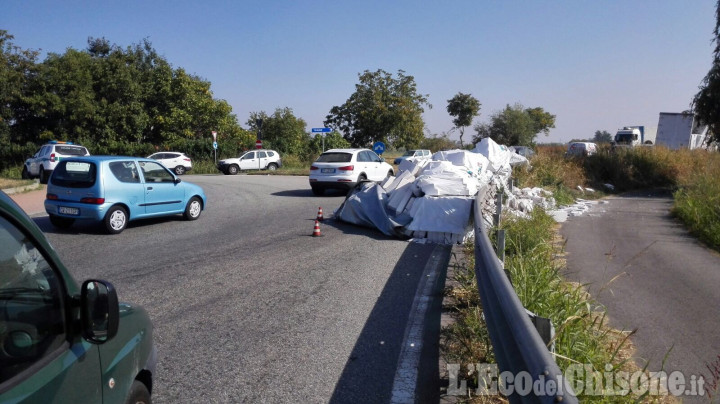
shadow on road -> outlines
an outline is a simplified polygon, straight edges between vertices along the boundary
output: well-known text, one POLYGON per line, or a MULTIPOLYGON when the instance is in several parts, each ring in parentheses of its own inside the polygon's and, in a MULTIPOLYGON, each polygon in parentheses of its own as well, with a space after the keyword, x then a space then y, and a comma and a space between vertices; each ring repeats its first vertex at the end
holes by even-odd
MULTIPOLYGON (((316 197, 313 193, 311 189, 304 189, 281 191, 270 194, 275 196, 294 197, 316 197)), ((326 190, 322 196, 317 196, 318 198, 327 196, 328 197, 344 197, 347 195, 347 191, 339 190, 326 190)))
MULTIPOLYGON (((82 234, 109 235, 105 229, 104 223, 90 220, 78 220, 70 227, 66 229, 60 229, 52 225, 47 215, 42 217, 34 217, 33 219, 38 226, 44 233, 55 234, 82 234)), ((154 218, 141 219, 129 222, 125 230, 136 228, 141 228, 145 226, 151 226, 160 223, 176 221, 185 221, 182 215, 177 215, 173 216, 166 216, 154 218)))
MULTIPOLYGON (((436 245, 409 243, 389 278, 370 315, 358 339, 335 388, 330 403, 362 402, 367 403, 385 403, 390 402, 395 374, 410 313, 417 290, 424 285, 423 271, 436 245)), ((439 273, 425 317, 423 333, 423 347, 420 361, 416 389, 416 397, 422 402, 438 402, 440 389, 438 365, 438 345, 442 299, 447 265, 450 255, 450 246, 442 246, 439 273)))

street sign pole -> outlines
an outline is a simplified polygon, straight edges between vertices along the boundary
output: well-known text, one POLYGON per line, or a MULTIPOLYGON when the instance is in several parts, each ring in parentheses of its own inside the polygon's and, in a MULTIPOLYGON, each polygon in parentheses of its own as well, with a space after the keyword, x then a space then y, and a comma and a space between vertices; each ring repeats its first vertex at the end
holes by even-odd
POLYGON ((217 138, 217 133, 216 131, 212 131, 213 141, 214 154, 214 158, 215 166, 217 166, 217 142, 216 144, 217 138))
POLYGON ((256 148, 256 157, 258 160, 258 168, 260 171, 261 167, 261 162, 259 154, 262 146, 262 132, 263 119, 258 118, 257 120, 256 118, 256 124, 258 129, 257 133, 256 148))
POLYGON ((325 150, 325 134, 331 132, 331 129, 326 127, 321 127, 323 128, 312 128, 312 133, 317 133, 322 134, 322 147, 323 153, 325 150))

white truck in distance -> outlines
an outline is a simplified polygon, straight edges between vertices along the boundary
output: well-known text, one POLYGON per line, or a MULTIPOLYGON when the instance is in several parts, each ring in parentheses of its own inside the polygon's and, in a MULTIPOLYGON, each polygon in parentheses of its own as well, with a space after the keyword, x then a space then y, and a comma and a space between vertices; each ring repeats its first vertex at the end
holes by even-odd
POLYGON ((702 148, 706 147, 706 142, 708 129, 707 125, 701 125, 696 117, 691 113, 673 113, 661 112, 659 116, 657 135, 657 144, 665 146, 671 149, 689 149, 702 148))
POLYGON ((647 146, 651 146, 655 140, 656 130, 655 128, 649 128, 646 130, 645 126, 626 126, 617 130, 613 143, 613 147, 628 147, 647 146))

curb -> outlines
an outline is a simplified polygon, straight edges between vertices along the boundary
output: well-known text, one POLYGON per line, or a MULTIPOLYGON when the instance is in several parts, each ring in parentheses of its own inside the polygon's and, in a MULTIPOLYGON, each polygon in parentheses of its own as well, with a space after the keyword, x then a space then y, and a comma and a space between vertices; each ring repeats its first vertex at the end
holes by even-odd
POLYGON ((20 193, 30 191, 42 189, 43 185, 38 182, 40 181, 37 181, 32 184, 27 185, 18 187, 2 189, 2 191, 6 193, 8 195, 20 193))

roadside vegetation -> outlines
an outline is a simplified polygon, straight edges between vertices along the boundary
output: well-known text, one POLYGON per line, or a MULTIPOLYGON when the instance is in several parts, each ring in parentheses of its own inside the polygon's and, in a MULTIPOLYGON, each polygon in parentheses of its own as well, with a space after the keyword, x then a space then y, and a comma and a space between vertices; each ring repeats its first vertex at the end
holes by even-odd
MULTIPOLYGON (((505 267, 520 300, 527 309, 543 317, 552 319, 556 332, 554 358, 563 371, 573 364, 591 364, 594 372, 606 372, 606 364, 612 364, 611 372, 633 372, 639 370, 631 359, 632 347, 629 338, 633 332, 610 329, 607 325, 607 318, 604 308, 594 301, 581 285, 564 281, 560 273, 565 262, 557 257, 562 253, 562 245, 556 237, 554 220, 541 209, 535 209, 529 219, 505 217, 500 227, 506 230, 505 267)), ((462 370, 471 364, 495 362, 486 326, 482 319, 482 311, 475 278, 473 243, 465 245, 466 262, 454 266, 451 285, 445 292, 452 303, 451 308, 455 322, 443 329, 441 342, 442 352, 446 362, 460 364, 462 370)), ((607 396, 599 395, 586 385, 584 393, 579 395, 581 402, 614 403, 634 402, 638 400, 652 402, 658 398, 634 396, 630 394, 622 396, 607 396)), ((474 396, 471 391, 464 399, 470 402, 507 402, 503 397, 474 396)), ((477 387, 477 373, 465 373, 460 376, 468 382, 468 392, 477 387)), ((670 397, 660 397, 666 401, 670 397)))
MULTIPOLYGON (((541 187, 553 192, 560 205, 572 204, 576 198, 597 198, 607 194, 653 188, 664 188, 673 191, 674 200, 673 212, 700 240, 720 251, 720 154, 701 150, 672 151, 661 147, 646 147, 614 152, 605 147, 596 155, 583 158, 564 158, 565 148, 560 146, 540 146, 529 167, 515 169, 513 176, 518 187, 541 187)), ((639 371, 632 358, 631 330, 614 330, 607 326, 607 313, 585 290, 582 285, 566 282, 563 278, 562 241, 557 234, 556 225, 550 216, 540 209, 535 209, 529 219, 505 217, 500 227, 506 230, 505 265, 519 298, 528 310, 551 319, 556 329, 555 359, 562 370, 575 363, 592 364, 594 370, 604 373, 606 364, 611 364, 613 373, 639 371)), ((495 362, 483 316, 474 273, 473 244, 467 244, 463 256, 453 267, 453 275, 446 292, 455 321, 442 331, 442 351, 446 363, 460 364, 462 370, 471 364, 495 362)), ((670 396, 630 396, 579 395, 582 402, 677 402, 670 396)), ((464 398, 472 402, 506 402, 502 397, 469 397, 464 398)), ((460 377, 468 382, 468 392, 477 384, 477 374, 461 373, 460 377)), ((653 363, 654 370, 664 364, 653 363)))
POLYGON ((614 152, 607 147, 600 148, 598 154, 584 158, 564 158, 564 148, 557 146, 544 147, 540 146, 530 168, 517 168, 513 174, 519 187, 538 186, 553 191, 558 202, 563 205, 570 204, 574 198, 595 198, 610 193, 616 193, 646 189, 667 189, 673 192, 674 198, 673 214, 697 237, 713 249, 720 251, 720 153, 701 150, 671 150, 658 146, 619 150, 614 152), (578 187, 590 187, 598 192, 591 193, 581 191, 578 187))

